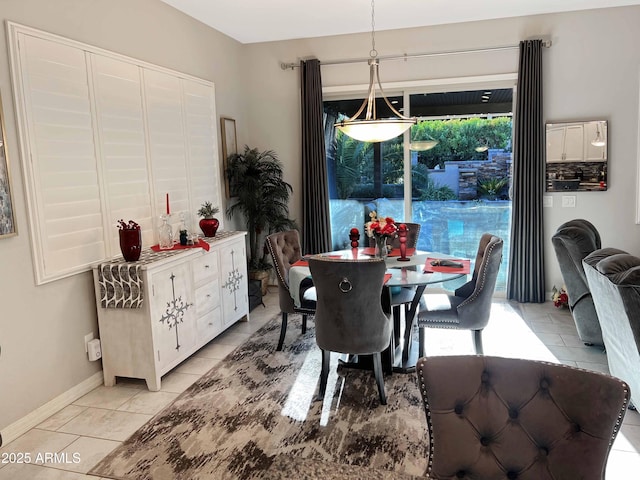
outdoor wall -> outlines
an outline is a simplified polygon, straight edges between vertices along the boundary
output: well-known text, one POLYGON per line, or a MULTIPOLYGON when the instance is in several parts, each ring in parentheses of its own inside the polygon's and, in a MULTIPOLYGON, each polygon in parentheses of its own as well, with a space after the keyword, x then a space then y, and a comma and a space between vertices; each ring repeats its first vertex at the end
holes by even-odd
MULTIPOLYGON (((0 38, 0 91, 2 95, 6 133, 5 141, 10 164, 15 214, 19 236, 0 240, 0 304, 3 308, 0 317, 0 431, 100 371, 100 362, 89 362, 84 349, 84 335, 98 330, 92 278, 90 272, 36 287, 34 277, 26 212, 22 164, 19 153, 17 129, 10 75, 5 21, 9 20, 209 80, 215 82, 217 115, 235 118, 238 124, 238 142, 244 142, 245 113, 242 88, 241 44, 211 29, 157 0, 2 0, 0 11, 2 34, 0 38)), ((233 228, 233 221, 226 224, 233 228)))
MULTIPOLYGON (((639 85, 640 45, 640 7, 635 6, 430 27, 376 33, 376 47, 380 56, 516 45, 522 39, 541 38, 551 40, 554 46, 543 51, 544 122, 604 119, 609 122, 609 189, 605 192, 572 192, 576 197, 576 208, 561 208, 562 193, 549 193, 555 206, 544 210, 547 291, 563 282, 550 239, 559 224, 574 218, 587 218, 600 230, 604 245, 618 247, 640 255, 640 226, 635 224, 639 85)), ((246 49, 249 63, 260 73, 249 80, 249 140, 262 148, 272 148, 279 153, 286 166, 286 177, 294 186, 293 215, 301 219, 300 112, 299 70, 281 71, 279 62, 292 62, 313 57, 326 61, 367 57, 370 49, 370 34, 360 34, 250 45, 246 49)), ((383 85, 399 81, 426 80, 433 84, 428 88, 437 90, 440 79, 516 73, 519 53, 515 50, 498 53, 473 54, 381 62, 380 74, 383 85)), ((368 81, 368 66, 363 64, 322 66, 323 86, 328 87, 360 85, 365 88, 368 81)))

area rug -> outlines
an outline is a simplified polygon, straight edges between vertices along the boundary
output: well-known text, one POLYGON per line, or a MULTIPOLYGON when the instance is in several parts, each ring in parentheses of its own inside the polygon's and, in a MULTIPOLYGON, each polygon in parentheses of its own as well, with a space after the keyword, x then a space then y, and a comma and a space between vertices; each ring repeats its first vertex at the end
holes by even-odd
POLYGON ((427 426, 415 374, 396 374, 384 376, 389 405, 381 406, 372 372, 344 368, 339 365, 339 356, 334 355, 325 399, 316 399, 321 362, 320 352, 315 343, 313 325, 301 336, 299 316, 291 316, 284 351, 276 352, 280 323, 278 318, 273 319, 159 413, 92 469, 89 474, 106 478, 133 480, 315 478, 326 480, 342 478, 364 478, 397 479, 424 475, 427 468, 427 426))

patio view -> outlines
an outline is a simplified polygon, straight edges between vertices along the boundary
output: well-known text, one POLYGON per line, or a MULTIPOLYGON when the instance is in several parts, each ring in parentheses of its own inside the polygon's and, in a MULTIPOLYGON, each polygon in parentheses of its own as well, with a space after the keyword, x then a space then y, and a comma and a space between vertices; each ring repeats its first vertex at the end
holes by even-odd
MULTIPOLYGON (((327 160, 329 178, 331 228, 333 249, 348 248, 350 229, 355 226, 361 230, 371 211, 377 211, 379 215, 392 217, 398 221, 416 222, 422 224, 417 249, 475 259, 479 237, 487 231, 504 238, 504 260, 509 258, 509 246, 511 203, 509 196, 511 173, 511 89, 492 91, 461 92, 446 95, 445 101, 440 94, 410 95, 412 115, 417 110, 421 115, 418 124, 411 128, 409 150, 405 153, 403 136, 381 143, 359 142, 331 128, 326 128, 327 160), (405 184, 410 184, 410 212, 405 212, 405 184), (436 112, 439 116, 426 115, 436 112)), ((326 101, 327 124, 348 114, 352 105, 346 101, 326 101)), ((497 291, 506 291, 507 261, 503 261, 496 287, 497 291)), ((403 99, 395 96, 392 100, 397 107, 403 99)), ((362 232, 361 242, 368 240, 362 232)), ((444 285, 452 290, 457 285, 444 285)))

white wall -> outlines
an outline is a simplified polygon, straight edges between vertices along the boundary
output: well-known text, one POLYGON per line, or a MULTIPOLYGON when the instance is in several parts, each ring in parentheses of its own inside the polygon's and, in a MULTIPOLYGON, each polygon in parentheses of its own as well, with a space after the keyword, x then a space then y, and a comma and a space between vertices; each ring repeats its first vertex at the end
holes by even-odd
MULTIPOLYGON (((210 80, 216 84, 217 115, 236 118, 239 144, 274 149, 284 163, 286 179, 294 185, 293 217, 301 219, 299 71, 282 71, 279 64, 315 56, 325 61, 368 56, 371 38, 366 34, 250 45, 242 45, 154 0, 2 0, 0 19, 14 21, 210 80)), ((602 193, 577 193, 576 209, 559 209, 560 194, 553 194, 556 208, 545 210, 545 226, 548 239, 561 222, 578 217, 590 219, 601 231, 604 243, 640 254, 637 238, 640 226, 635 225, 636 151, 638 124, 638 91, 640 6, 511 19, 377 33, 377 47, 380 55, 488 47, 519 43, 521 39, 545 37, 555 42, 552 48, 544 51, 545 121, 557 121, 599 118, 609 120, 609 191, 602 193)), ((100 364, 87 362, 82 341, 88 331, 98 332, 91 277, 88 273, 35 288, 29 243, 24 193, 5 35, 0 35, 0 82, 19 236, 0 240, 0 303, 3 309, 0 318, 0 430, 98 372, 100 364)), ((382 82, 510 73, 517 71, 517 51, 499 53, 445 57, 387 63, 381 65, 382 82)), ((323 83, 328 86, 366 84, 368 76, 367 64, 323 67, 323 83)), ((548 288, 561 282, 551 245, 546 241, 548 288)))
MULTIPOLYGON (((0 36, 0 91, 3 100, 6 137, 11 172, 15 213, 19 236, 0 240, 0 348, 0 430, 100 371, 100 362, 89 362, 84 351, 84 335, 92 331, 98 334, 96 311, 91 274, 87 273, 36 287, 30 248, 22 170, 10 77, 5 19, 16 22, 209 80, 215 82, 217 114, 235 118, 240 126, 246 123, 239 62, 242 45, 190 18, 157 0, 2 0, 0 11, 3 32, 0 36)), ((239 142, 244 142, 244 131, 238 129, 239 142)), ((233 222, 228 222, 226 228, 234 228, 233 222)))
MULTIPOLYGON (((640 63, 640 30, 636 27, 640 21, 640 6, 536 16, 376 33, 376 46, 380 56, 516 45, 522 39, 543 38, 553 41, 552 48, 543 50, 544 102, 544 122, 603 119, 609 120, 609 190, 605 192, 576 192, 577 208, 560 208, 562 193, 553 193, 554 209, 544 209, 547 291, 563 282, 549 238, 561 223, 574 218, 587 218, 600 230, 604 246, 615 246, 640 255, 639 227, 635 222, 639 71, 640 63)), ((281 71, 279 64, 314 57, 327 61, 367 57, 371 46, 369 33, 345 36, 251 45, 247 47, 248 63, 262 74, 250 76, 249 138, 257 147, 275 149, 286 164, 287 180, 294 185, 293 216, 301 221, 301 182, 299 118, 299 71, 281 71)), ((386 62, 381 61, 380 73, 382 84, 398 81, 513 73, 518 69, 518 51, 463 55, 386 62)), ((323 86, 366 84, 368 80, 368 66, 363 64, 322 67, 323 86)))

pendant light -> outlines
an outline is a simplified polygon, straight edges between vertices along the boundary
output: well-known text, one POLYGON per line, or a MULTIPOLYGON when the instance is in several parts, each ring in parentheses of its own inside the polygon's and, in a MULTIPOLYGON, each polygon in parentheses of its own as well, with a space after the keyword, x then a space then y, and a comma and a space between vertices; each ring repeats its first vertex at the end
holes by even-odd
POLYGON ((365 142, 378 142, 385 141, 398 136, 417 123, 417 119, 404 116, 395 109, 384 94, 379 78, 379 61, 377 57, 378 52, 375 48, 375 19, 374 0, 371 2, 372 32, 372 47, 368 62, 370 70, 370 82, 367 97, 355 115, 347 120, 337 122, 334 126, 347 135, 357 140, 365 142), (397 118, 378 119, 376 112, 376 89, 380 90, 381 95, 387 105, 397 118), (366 112, 363 120, 358 118, 366 107, 366 112))
POLYGON ((605 144, 606 143, 601 134, 600 126, 600 122, 596 122, 596 137, 591 143, 593 146, 600 147, 604 146, 605 144))

